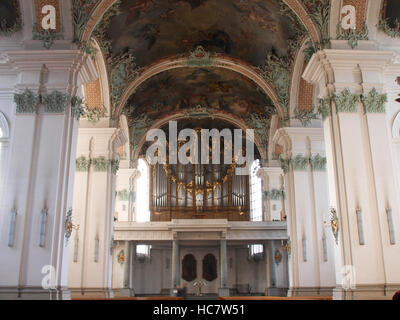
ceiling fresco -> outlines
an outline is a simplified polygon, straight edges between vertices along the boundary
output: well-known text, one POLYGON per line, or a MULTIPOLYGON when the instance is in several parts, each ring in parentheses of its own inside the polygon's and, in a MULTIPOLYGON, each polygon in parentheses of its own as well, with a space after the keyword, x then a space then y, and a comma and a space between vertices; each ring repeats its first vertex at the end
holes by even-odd
POLYGON ((161 73, 149 79, 140 86, 130 98, 127 105, 124 110, 130 119, 134 119, 140 117, 143 113, 149 118, 154 120, 171 113, 198 108, 227 112, 243 119, 253 113, 262 114, 270 114, 276 112, 271 100, 254 82, 238 73, 226 69, 218 68, 178 68, 161 73))
MULTIPOLYGON (((153 125, 154 121, 184 110, 190 119, 190 114, 205 118, 219 112, 242 120, 249 128, 253 128, 260 141, 262 151, 266 155, 271 116, 277 112, 270 98, 251 80, 235 72, 214 65, 214 58, 220 54, 243 61, 250 65, 275 93, 276 101, 282 110, 281 121, 289 121, 289 95, 292 72, 296 55, 307 35, 307 31, 292 10, 281 0, 122 0, 115 3, 105 14, 93 33, 106 59, 110 82, 111 112, 116 120, 122 110, 127 117, 131 132, 131 143, 134 150, 145 132, 153 125), (175 69, 162 72, 150 78, 138 87, 125 104, 122 99, 130 83, 138 79, 151 65, 173 56, 183 57, 182 65, 175 69), (196 55, 200 51, 204 59, 196 55)), ((329 0, 312 0, 315 4, 316 12, 313 16, 324 13, 323 4, 329 0)))
POLYGON ((167 0, 163 1, 141 0, 123 0, 119 9, 120 13, 110 19, 106 32, 107 39, 111 39, 111 56, 117 56, 130 49, 136 60, 137 65, 143 67, 165 57, 188 52, 201 45, 208 51, 234 56, 256 66, 263 64, 268 51, 274 51, 279 57, 288 54, 288 40, 294 39, 297 35, 297 30, 290 18, 280 13, 280 0, 167 0))
POLYGON ((250 128, 254 129, 260 140, 260 144, 263 149, 267 149, 268 137, 271 115, 276 114, 276 110, 270 98, 253 82, 247 78, 233 71, 219 68, 187 68, 170 69, 151 78, 142 84, 130 98, 124 111, 131 129, 131 141, 133 147, 137 146, 140 139, 146 131, 155 121, 176 113, 184 113, 186 118, 195 121, 205 120, 209 122, 213 120, 216 113, 223 113, 243 122, 250 128))

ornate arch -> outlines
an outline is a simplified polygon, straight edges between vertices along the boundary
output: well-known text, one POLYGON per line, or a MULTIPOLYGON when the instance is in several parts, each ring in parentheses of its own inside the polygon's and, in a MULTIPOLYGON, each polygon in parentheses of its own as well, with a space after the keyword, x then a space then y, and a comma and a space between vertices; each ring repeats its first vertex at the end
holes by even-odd
MULTIPOLYGON (((224 68, 242 74, 257 84, 272 100, 278 112, 279 116, 283 118, 284 114, 284 110, 278 101, 278 98, 274 89, 260 74, 255 68, 238 59, 233 59, 222 55, 213 58, 212 67, 224 68)), ((133 81, 128 85, 123 94, 120 102, 116 109, 116 113, 117 115, 121 113, 132 93, 144 82, 148 79, 158 74, 171 69, 188 67, 187 58, 173 58, 165 59, 147 68, 133 81)))
MULTIPOLYGON (((170 121, 176 121, 184 119, 190 118, 190 114, 181 112, 175 112, 153 123, 143 134, 138 141, 138 144, 132 156, 132 160, 138 159, 141 150, 146 141, 146 136, 148 131, 152 129, 157 129, 165 125, 170 121)), ((250 129, 242 119, 227 113, 219 111, 220 112, 213 112, 212 117, 216 119, 222 120, 232 124, 243 130, 250 129)), ((266 159, 267 153, 266 155, 267 150, 264 150, 261 145, 261 140, 258 134, 255 132, 254 138, 254 142, 258 149, 262 159, 266 159)))

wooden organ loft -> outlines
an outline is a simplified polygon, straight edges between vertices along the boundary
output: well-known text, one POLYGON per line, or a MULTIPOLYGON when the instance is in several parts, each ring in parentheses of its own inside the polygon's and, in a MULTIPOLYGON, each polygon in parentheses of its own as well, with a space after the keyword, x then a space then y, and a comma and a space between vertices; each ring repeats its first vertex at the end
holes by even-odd
POLYGON ((164 164, 150 165, 150 205, 151 221, 169 221, 173 219, 226 219, 230 221, 250 221, 250 175, 236 175, 235 170, 236 164, 227 165, 223 164, 224 160, 223 144, 221 141, 221 155, 220 164, 207 164, 164 164))

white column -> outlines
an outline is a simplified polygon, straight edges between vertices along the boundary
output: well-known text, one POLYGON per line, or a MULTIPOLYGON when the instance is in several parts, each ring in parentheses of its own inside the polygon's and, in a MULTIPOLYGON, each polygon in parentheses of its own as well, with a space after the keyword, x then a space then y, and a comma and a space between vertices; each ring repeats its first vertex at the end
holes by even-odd
MULTIPOLYGON (((337 298, 363 298, 380 296, 390 298, 400 281, 400 275, 396 270, 400 270, 399 243, 391 243, 387 215, 388 210, 391 210, 395 226, 400 224, 398 193, 399 185, 395 178, 398 165, 394 160, 394 147, 391 143, 391 131, 393 120, 399 111, 400 107, 393 99, 391 93, 400 70, 399 60, 393 52, 365 51, 349 52, 345 50, 324 50, 314 55, 303 76, 306 80, 319 85, 320 98, 326 98, 325 108, 328 112, 324 122, 324 129, 327 148, 328 169, 330 181, 329 186, 331 205, 337 210, 339 227, 336 255, 338 266, 336 274, 337 298), (392 100, 387 104, 381 99, 386 92, 386 88, 390 88, 388 98, 392 100), (365 243, 360 242, 359 236, 360 228, 365 236, 365 243), (360 99, 361 95, 365 95, 365 99, 360 99)), ((395 228, 394 232, 398 234, 399 230, 395 228)))
POLYGON ((9 147, 9 162, 7 182, 7 192, 2 201, 2 214, 0 220, 1 233, 0 250, 0 262, 3 272, 9 276, 0 278, 0 296, 17 297, 17 287, 23 296, 62 298, 68 298, 67 281, 69 243, 65 237, 65 226, 66 214, 72 203, 73 169, 75 164, 69 160, 75 158, 76 133, 78 124, 71 111, 71 97, 76 95, 81 84, 95 79, 96 71, 89 57, 77 51, 68 50, 60 51, 37 51, 5 52, 3 56, 2 73, 0 77, 2 96, 6 93, 10 99, 6 104, 13 134, 9 147), (13 209, 17 212, 15 240, 12 246, 8 247, 7 237, 9 228, 10 213, 13 209), (45 231, 45 241, 43 246, 38 246, 39 228, 43 211, 47 212, 47 221, 45 231), (43 278, 45 285, 59 290, 43 290, 43 278), (13 102, 14 93, 22 94, 17 101, 13 102), (35 99, 29 99, 27 89, 31 90, 35 99), (42 103, 34 102, 40 94, 42 103), (61 99, 54 99, 57 94, 61 99), (43 271, 47 271, 47 278, 43 271))
MULTIPOLYGON (((172 240, 172 252, 171 263, 172 265, 171 269, 172 275, 171 280, 171 291, 177 288, 180 284, 179 277, 180 279, 179 270, 180 259, 179 256, 179 243, 177 239, 172 240)), ((170 293, 173 295, 173 292, 170 293)))
POLYGON ((227 240, 224 238, 220 240, 220 281, 219 296, 228 296, 230 295, 229 291, 228 282, 228 276, 227 255, 227 240))
MULTIPOLYGON (((329 208, 327 175, 323 164, 325 160, 323 129, 313 128, 283 128, 278 130, 274 138, 275 142, 283 146, 284 151, 282 163, 285 171, 285 183, 287 191, 286 202, 287 219, 291 245, 291 254, 289 258, 289 273, 291 294, 319 294, 321 288, 329 288, 334 286, 334 265, 332 249, 333 235, 328 236, 328 243, 332 245, 327 249, 332 258, 325 261, 322 254, 323 250, 324 222, 329 214, 329 208)), ((332 292, 324 292, 328 294, 332 292)))
POLYGON ((73 218, 79 226, 78 234, 81 242, 78 262, 70 261, 69 280, 70 287, 74 289, 89 288, 98 290, 107 295, 111 288, 112 266, 111 246, 115 203, 115 188, 116 178, 113 163, 116 148, 121 144, 120 134, 122 130, 114 128, 80 128, 77 155, 77 163, 78 167, 76 172, 74 192, 73 218))
POLYGON ((258 171, 258 176, 262 178, 264 206, 264 221, 276 221, 281 220, 284 215, 285 217, 283 202, 285 196, 285 192, 284 188, 282 184, 283 170, 279 167, 263 167, 258 171))
POLYGON ((120 168, 117 174, 117 181, 116 190, 117 194, 116 201, 115 210, 118 214, 118 221, 135 221, 136 195, 137 190, 136 185, 137 178, 139 177, 139 172, 137 169, 125 168, 120 168))

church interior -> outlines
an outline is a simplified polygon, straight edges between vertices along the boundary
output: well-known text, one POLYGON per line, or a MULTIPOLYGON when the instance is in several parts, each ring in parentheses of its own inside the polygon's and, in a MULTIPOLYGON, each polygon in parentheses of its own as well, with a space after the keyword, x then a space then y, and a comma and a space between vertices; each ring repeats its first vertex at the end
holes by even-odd
POLYGON ((394 0, 0 0, 0 299, 117 299, 174 298, 184 290, 191 299, 239 299, 390 300, 400 288, 400 35, 400 1, 394 0), (151 155, 166 161, 154 163, 148 156, 154 142, 166 145, 151 155), (180 161, 187 154, 198 156, 203 161, 180 161), (189 150, 190 136, 187 131, 198 144, 189 150), (235 149, 229 148, 231 137, 235 137, 235 149), (202 135, 206 132, 217 133, 217 138, 202 135), (155 139, 148 137, 154 132, 163 133, 155 139))

